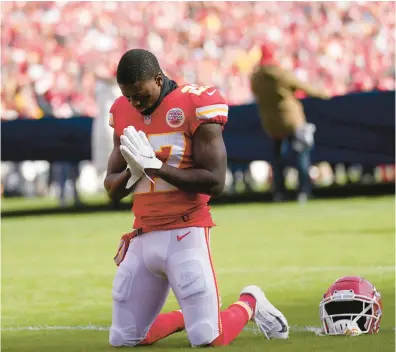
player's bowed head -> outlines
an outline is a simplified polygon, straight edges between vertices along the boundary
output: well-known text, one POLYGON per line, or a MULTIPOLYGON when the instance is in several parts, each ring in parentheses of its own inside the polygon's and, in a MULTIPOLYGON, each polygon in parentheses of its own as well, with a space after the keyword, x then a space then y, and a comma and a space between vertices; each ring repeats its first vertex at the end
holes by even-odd
POLYGON ((143 115, 149 115, 160 98, 161 93, 164 82, 164 77, 157 58, 150 52, 142 49, 132 49, 125 53, 120 60, 117 69, 117 82, 122 93, 132 105, 136 109, 143 115))

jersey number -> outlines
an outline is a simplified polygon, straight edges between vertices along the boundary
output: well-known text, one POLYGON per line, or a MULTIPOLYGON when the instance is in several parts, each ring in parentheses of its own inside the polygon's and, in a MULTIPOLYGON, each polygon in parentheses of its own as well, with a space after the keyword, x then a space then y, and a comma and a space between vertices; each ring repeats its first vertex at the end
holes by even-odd
MULTIPOLYGON (((179 168, 183 160, 186 147, 186 141, 183 132, 173 132, 169 133, 148 135, 149 142, 152 145, 155 152, 166 156, 165 161, 168 165, 179 168)), ((155 184, 151 183, 145 176, 138 183, 134 193, 139 194, 153 192, 160 192, 176 190, 177 188, 165 181, 159 178, 154 178, 155 184)))
POLYGON ((185 85, 181 90, 182 93, 187 93, 194 94, 198 96, 199 96, 209 88, 210 88, 210 86, 206 86, 190 85, 185 85))

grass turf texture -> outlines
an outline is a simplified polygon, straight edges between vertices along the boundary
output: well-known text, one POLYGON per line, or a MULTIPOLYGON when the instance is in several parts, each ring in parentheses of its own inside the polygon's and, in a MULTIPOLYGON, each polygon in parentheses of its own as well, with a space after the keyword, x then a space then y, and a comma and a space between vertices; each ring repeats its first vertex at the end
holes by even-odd
MULTIPOLYGON (((288 341, 267 340, 261 335, 252 333, 252 324, 229 346, 221 349, 225 351, 358 351, 383 352, 395 350, 394 320, 394 203, 392 197, 345 200, 314 201, 302 206, 295 204, 264 204, 221 206, 212 208, 218 227, 212 231, 212 248, 224 308, 236 299, 241 288, 251 283, 260 285, 274 304, 282 310, 294 328, 288 341), (372 281, 383 294, 384 314, 380 333, 376 336, 344 337, 318 337, 312 332, 302 330, 308 326, 319 327, 318 306, 322 293, 337 278, 346 275, 361 275, 372 281)), ((115 351, 108 344, 108 330, 76 330, 78 326, 108 327, 111 319, 111 286, 116 267, 112 262, 120 236, 130 228, 132 219, 128 212, 109 212, 109 213, 4 219, 2 223, 2 351, 70 352, 75 351, 115 351), (38 330, 26 330, 30 326, 38 330), (52 331, 48 326, 58 327, 52 331)), ((186 335, 183 331, 142 350, 180 351, 190 350, 186 335)), ((171 294, 163 311, 177 308, 176 300, 171 294)))

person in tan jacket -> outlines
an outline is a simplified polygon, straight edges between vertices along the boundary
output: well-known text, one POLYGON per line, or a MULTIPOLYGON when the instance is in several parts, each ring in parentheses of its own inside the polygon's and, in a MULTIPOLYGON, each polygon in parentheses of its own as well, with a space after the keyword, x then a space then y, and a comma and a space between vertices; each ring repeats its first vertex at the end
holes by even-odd
POLYGON ((259 65, 254 70, 251 77, 251 87, 257 103, 259 113, 264 131, 274 140, 274 150, 273 171, 274 181, 273 186, 274 200, 278 201, 285 200, 286 192, 284 181, 284 172, 287 157, 291 154, 295 159, 299 176, 298 201, 306 201, 311 193, 311 183, 309 175, 310 159, 310 153, 313 143, 314 125, 307 123, 302 104, 295 96, 296 91, 301 90, 309 96, 324 99, 330 98, 325 92, 299 80, 294 74, 283 69, 275 62, 272 50, 269 45, 264 44, 261 49, 262 55, 259 65))

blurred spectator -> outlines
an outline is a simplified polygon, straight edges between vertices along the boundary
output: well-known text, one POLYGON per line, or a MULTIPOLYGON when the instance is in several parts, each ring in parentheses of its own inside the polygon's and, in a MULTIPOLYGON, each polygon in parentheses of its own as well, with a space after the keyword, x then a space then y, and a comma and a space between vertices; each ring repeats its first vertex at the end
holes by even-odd
POLYGON ((214 84, 220 87, 231 104, 247 103, 253 100, 249 87, 250 70, 260 57, 259 43, 266 40, 274 44, 275 57, 281 66, 294 72, 299 79, 310 82, 321 82, 327 93, 337 95, 353 91, 380 89, 394 89, 395 11, 394 2, 232 2, 134 2, 132 7, 129 2, 60 2, 56 1, 34 2, 2 2, 1 20, 2 24, 1 40, 2 78, 2 118, 14 118, 23 115, 38 119, 49 113, 62 118, 77 114, 96 116, 98 108, 95 98, 99 67, 111 68, 119 59, 124 51, 134 47, 146 48, 160 56, 162 66, 169 75, 180 83, 214 84))
MULTIPOLYGON (((101 181, 100 186, 102 187, 106 173, 108 160, 113 148, 113 129, 109 123, 112 118, 110 111, 111 107, 118 96, 119 89, 116 82, 115 75, 116 67, 110 67, 102 66, 97 68, 96 79, 95 96, 98 109, 98 113, 93 122, 91 143, 92 159, 93 165, 96 171, 96 174, 101 181)), ((120 200, 111 200, 113 208, 117 208, 120 204, 120 200)))
POLYGON ((73 201, 74 206, 78 207, 82 205, 77 188, 77 182, 79 175, 79 163, 59 162, 50 163, 50 170, 48 184, 49 186, 54 180, 58 187, 58 194, 59 204, 62 208, 66 207, 68 202, 67 181, 70 181, 71 186, 71 190, 73 201))
POLYGON ((313 135, 315 131, 315 126, 306 122, 305 116, 302 104, 295 96, 296 91, 301 91, 307 95, 324 99, 329 97, 324 90, 315 88, 301 81, 288 71, 281 68, 274 59, 273 51, 270 45, 266 44, 261 47, 262 54, 259 64, 254 71, 251 80, 252 90, 256 98, 263 127, 265 131, 274 141, 274 149, 273 172, 274 180, 273 185, 274 201, 282 201, 286 198, 285 179, 285 169, 287 165, 287 156, 292 155, 297 167, 299 176, 298 201, 305 202, 311 194, 311 183, 309 169, 311 165, 310 158, 310 151, 313 144, 313 135))
POLYGON ((228 161, 228 167, 231 173, 232 177, 232 183, 228 192, 230 194, 238 193, 238 188, 239 184, 243 184, 243 192, 254 192, 251 185, 252 181, 252 177, 249 168, 249 163, 243 163, 232 161, 228 161))
POLYGON ((92 131, 92 140, 91 144, 92 156, 92 161, 99 177, 104 179, 104 175, 107 169, 107 163, 111 152, 113 148, 113 128, 110 127, 109 122, 111 118, 110 109, 118 95, 119 88, 117 86, 114 72, 105 67, 101 67, 96 74, 95 98, 98 109, 98 113, 96 118, 93 122, 92 131))

